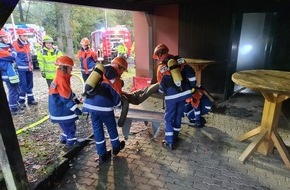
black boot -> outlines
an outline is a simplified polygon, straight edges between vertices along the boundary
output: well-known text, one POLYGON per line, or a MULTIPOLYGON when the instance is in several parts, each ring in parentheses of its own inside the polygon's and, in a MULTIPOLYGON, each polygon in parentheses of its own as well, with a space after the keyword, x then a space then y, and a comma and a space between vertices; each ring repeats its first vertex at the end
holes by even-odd
POLYGON ((173 143, 167 143, 164 139, 162 142, 162 146, 169 150, 173 150, 174 148, 173 143))
POLYGON ((124 149, 125 145, 125 141, 121 141, 119 147, 115 148, 113 148, 113 155, 117 155, 120 151, 120 150, 124 149))
POLYGON ((105 152, 107 153, 103 154, 105 155, 99 156, 99 164, 101 164, 105 162, 111 158, 111 150, 109 150, 105 152))
POLYGON ((38 102, 34 100, 29 102, 28 101, 28 105, 38 105, 38 102))

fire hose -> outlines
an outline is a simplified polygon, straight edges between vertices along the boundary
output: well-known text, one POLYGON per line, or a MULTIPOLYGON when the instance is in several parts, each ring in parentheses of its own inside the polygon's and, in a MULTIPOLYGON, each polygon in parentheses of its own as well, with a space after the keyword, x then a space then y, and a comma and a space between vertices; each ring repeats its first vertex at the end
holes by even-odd
MULTIPOLYGON (((49 115, 46 115, 46 116, 39 120, 27 126, 20 129, 16 130, 16 133, 17 135, 23 132, 36 126, 44 122, 49 119, 49 115)), ((73 76, 79 79, 79 82, 80 80, 83 86, 84 84, 84 83, 83 79, 80 74, 82 73, 79 71, 74 71, 70 74, 73 76)))

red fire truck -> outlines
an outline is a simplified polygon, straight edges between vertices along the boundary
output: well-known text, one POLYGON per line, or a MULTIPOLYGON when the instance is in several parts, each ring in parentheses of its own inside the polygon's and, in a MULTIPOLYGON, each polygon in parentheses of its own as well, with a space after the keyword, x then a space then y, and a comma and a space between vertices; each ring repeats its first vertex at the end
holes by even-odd
POLYGON ((128 50, 127 52, 127 56, 131 55, 130 54, 130 49, 132 44, 131 39, 131 32, 123 25, 117 25, 116 27, 105 29, 100 29, 95 31, 91 33, 92 43, 92 47, 97 53, 98 51, 98 57, 99 61, 104 61, 104 63, 109 63, 113 58, 117 56, 117 48, 119 44, 119 43, 123 41, 126 46, 128 50))

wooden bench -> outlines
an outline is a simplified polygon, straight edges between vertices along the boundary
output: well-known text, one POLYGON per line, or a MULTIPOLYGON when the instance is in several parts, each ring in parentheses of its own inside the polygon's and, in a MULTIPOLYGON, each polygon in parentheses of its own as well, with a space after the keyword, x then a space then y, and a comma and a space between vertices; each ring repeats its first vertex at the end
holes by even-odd
MULTIPOLYGON (((152 139, 156 138, 158 136, 160 129, 160 124, 163 123, 164 123, 164 113, 162 112, 152 111, 137 109, 129 108, 126 120, 123 127, 122 126, 122 131, 125 139, 127 140, 129 135, 132 123, 132 121, 143 121, 152 122, 153 135, 152 139)), ((119 108, 115 109, 115 113, 116 119, 118 119, 120 115, 121 111, 121 109, 117 109, 119 108)))
MULTIPOLYGON (((126 120, 123 127, 122 126, 122 131, 125 139, 127 140, 129 135, 132 123, 132 121, 144 121, 151 122, 152 124, 153 135, 152 139, 154 139, 158 136, 160 129, 161 122, 162 123, 164 123, 164 112, 152 111, 137 109, 129 108, 126 120)), ((121 109, 117 108, 116 110, 115 108, 115 113, 116 119, 118 119, 120 115, 121 111, 121 109)), ((188 122, 186 122, 182 121, 183 124, 188 124, 188 122)))

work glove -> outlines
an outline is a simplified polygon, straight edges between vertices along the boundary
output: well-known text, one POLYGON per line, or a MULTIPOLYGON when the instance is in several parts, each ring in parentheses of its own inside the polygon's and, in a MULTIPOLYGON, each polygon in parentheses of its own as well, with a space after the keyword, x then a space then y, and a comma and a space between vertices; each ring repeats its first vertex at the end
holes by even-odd
POLYGON ((44 79, 46 76, 45 72, 41 72, 41 75, 44 79))
POLYGON ((82 103, 77 97, 75 94, 76 93, 73 93, 72 98, 75 103, 78 104, 82 103))
POLYGON ((82 111, 78 108, 77 107, 74 111, 75 114, 78 115, 82 115, 82 111))
POLYGON ((75 98, 74 101, 76 104, 80 104, 82 102, 77 98, 75 98))
POLYGON ((75 96, 74 95, 73 100, 76 104, 80 104, 82 102, 75 96))
POLYGON ((192 88, 191 91, 192 95, 193 94, 196 92, 196 88, 192 88))

